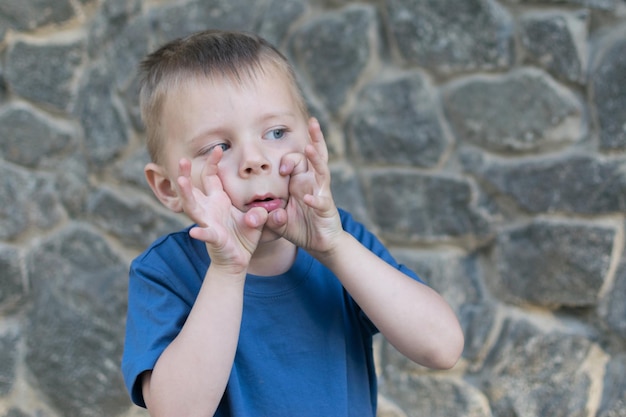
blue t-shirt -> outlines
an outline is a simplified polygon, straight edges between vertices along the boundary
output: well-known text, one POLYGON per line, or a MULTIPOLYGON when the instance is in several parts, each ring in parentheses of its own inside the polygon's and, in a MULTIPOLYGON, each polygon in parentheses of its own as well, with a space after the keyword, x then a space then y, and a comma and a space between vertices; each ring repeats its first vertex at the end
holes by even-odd
MULTIPOLYGON (((215 416, 295 416, 302 417, 333 416, 374 417, 376 412, 377 387, 372 351, 372 337, 377 330, 331 272, 302 249, 298 249, 294 265, 284 274, 270 278, 248 274, 244 289, 244 303, 240 336, 233 366, 226 390, 215 416)), ((152 369, 163 351, 179 333, 193 305, 210 262, 204 243, 189 237, 188 229, 162 237, 131 263, 125 347, 122 363, 122 371, 133 402, 144 407, 139 377, 142 372, 152 369)), ((396 262, 376 237, 344 211, 340 210, 343 228, 379 257, 413 278, 419 280, 413 272, 396 262)))

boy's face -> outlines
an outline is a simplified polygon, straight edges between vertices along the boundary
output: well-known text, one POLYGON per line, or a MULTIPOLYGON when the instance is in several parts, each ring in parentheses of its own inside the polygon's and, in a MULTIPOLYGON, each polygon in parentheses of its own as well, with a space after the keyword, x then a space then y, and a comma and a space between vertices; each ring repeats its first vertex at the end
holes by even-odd
POLYGON ((309 140, 308 122, 299 109, 291 85, 278 70, 270 68, 253 79, 238 83, 224 79, 197 79, 168 94, 162 110, 162 132, 166 142, 163 151, 162 165, 169 180, 175 183, 180 159, 185 157, 192 162, 191 178, 194 186, 202 190, 201 171, 210 152, 217 147, 223 148, 223 156, 218 165, 218 175, 226 192, 235 207, 244 212, 255 206, 262 206, 268 211, 285 207, 288 199, 288 178, 279 174, 280 161, 287 153, 302 152, 309 140))

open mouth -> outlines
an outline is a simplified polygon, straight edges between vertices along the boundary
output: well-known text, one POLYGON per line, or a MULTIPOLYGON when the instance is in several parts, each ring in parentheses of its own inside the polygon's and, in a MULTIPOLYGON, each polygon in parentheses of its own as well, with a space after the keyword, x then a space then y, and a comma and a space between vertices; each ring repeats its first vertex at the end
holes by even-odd
POLYGON ((273 196, 262 196, 255 198, 249 203, 246 205, 250 208, 261 207, 270 212, 279 208, 283 208, 283 203, 282 199, 277 198, 273 196))

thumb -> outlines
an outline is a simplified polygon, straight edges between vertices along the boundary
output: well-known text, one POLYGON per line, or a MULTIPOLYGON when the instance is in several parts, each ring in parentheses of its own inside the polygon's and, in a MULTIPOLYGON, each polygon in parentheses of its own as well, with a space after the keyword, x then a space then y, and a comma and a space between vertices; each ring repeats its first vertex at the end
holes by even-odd
POLYGON ((264 209, 260 207, 254 207, 244 214, 244 221, 247 226, 254 229, 258 229, 263 227, 266 223, 269 217, 268 212, 264 209))
POLYGON ((284 176, 292 175, 296 175, 307 172, 308 168, 308 162, 306 157, 303 153, 295 152, 284 155, 281 159, 279 170, 280 174, 284 176))

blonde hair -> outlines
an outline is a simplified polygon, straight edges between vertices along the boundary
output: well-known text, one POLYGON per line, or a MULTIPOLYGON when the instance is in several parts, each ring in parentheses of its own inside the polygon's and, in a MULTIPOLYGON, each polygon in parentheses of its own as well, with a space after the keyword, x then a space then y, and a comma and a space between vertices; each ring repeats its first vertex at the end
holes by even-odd
POLYGON ((308 111, 302 92, 299 88, 293 68, 284 55, 268 42, 259 36, 243 32, 211 30, 206 30, 169 42, 147 56, 140 64, 140 106, 142 119, 146 128, 147 148, 153 162, 159 162, 165 139, 162 135, 160 120, 167 92, 179 87, 184 83, 204 77, 210 79, 221 77, 240 83, 254 78, 255 74, 262 73, 266 64, 282 72, 291 85, 299 110, 304 117, 308 117, 308 111))

